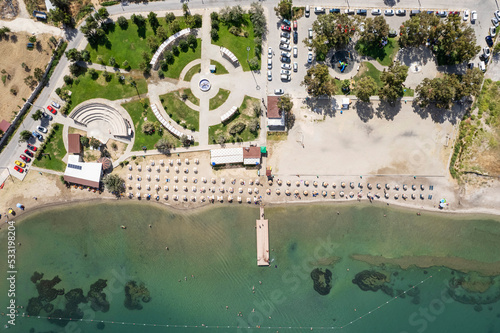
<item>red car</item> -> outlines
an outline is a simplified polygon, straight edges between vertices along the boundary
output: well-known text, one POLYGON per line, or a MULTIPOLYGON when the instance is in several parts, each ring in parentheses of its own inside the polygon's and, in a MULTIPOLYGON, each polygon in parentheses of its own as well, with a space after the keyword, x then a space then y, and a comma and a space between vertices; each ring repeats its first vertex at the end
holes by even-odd
POLYGON ((27 144, 27 147, 33 151, 37 151, 37 147, 30 144, 27 144))
POLYGON ((24 155, 20 155, 20 158, 27 163, 28 163, 32 160, 30 158, 24 155))
POLYGON ((281 25, 281 30, 289 32, 291 31, 291 28, 289 26, 285 25, 281 25))
POLYGON ((32 152, 27 149, 24 151, 25 154, 31 157, 33 157, 34 156, 32 152))
POLYGON ((47 105, 47 109, 52 113, 55 115, 57 112, 53 107, 49 105, 48 107, 47 105))
POLYGON ((297 20, 294 20, 293 23, 293 29, 296 30, 297 30, 297 20))
POLYGON ((14 168, 14 170, 18 171, 19 173, 23 173, 24 171, 25 170, 19 167, 20 166, 15 165, 14 168))

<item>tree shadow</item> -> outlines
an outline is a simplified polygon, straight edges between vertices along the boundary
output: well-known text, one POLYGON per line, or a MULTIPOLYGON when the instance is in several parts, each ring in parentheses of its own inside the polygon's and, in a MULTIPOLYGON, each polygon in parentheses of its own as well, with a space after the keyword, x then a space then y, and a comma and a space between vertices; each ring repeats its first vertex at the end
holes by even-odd
POLYGON ((378 104, 376 115, 380 118, 384 118, 387 120, 394 120, 395 116, 401 111, 402 103, 401 99, 397 101, 392 104, 388 102, 384 101, 380 101, 379 106, 378 104))
MULTIPOLYGON (((396 5, 396 0, 384 0, 384 4, 387 6, 394 6, 396 5)), ((398 3, 399 1, 399 0, 397 1, 398 3)))
POLYGON ((410 67, 411 64, 416 62, 425 65, 429 61, 433 61, 437 64, 437 61, 431 50, 424 46, 417 48, 411 47, 403 48, 399 50, 396 58, 403 64, 410 67))
POLYGON ((432 104, 426 107, 419 107, 415 100, 413 103, 414 108, 414 112, 418 114, 422 119, 427 119, 429 116, 434 122, 442 124, 447 121, 454 125, 458 123, 459 120, 463 118, 464 114, 465 114, 471 105, 467 102, 461 102, 453 103, 451 109, 447 109, 439 108, 432 104))
POLYGON ((303 103, 312 110, 311 111, 319 115, 329 116, 330 117, 334 117, 336 113, 335 105, 337 104, 335 97, 329 98, 308 98, 303 99, 303 103))
POLYGON ((68 28, 69 29, 64 29, 64 33, 65 37, 68 41, 72 41, 76 36, 78 33, 78 29, 68 28))
POLYGON ((374 112, 373 105, 369 102, 365 102, 358 100, 355 105, 356 111, 359 117, 362 121, 366 123, 367 122, 373 118, 374 112))
POLYGON ((10 35, 10 38, 11 42, 16 43, 17 43, 18 39, 19 38, 15 35, 10 35))

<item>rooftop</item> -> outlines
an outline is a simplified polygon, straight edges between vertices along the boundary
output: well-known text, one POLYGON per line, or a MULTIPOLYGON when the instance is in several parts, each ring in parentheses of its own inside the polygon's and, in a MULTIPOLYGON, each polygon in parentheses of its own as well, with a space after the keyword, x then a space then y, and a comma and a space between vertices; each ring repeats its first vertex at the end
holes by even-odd
POLYGON ((68 153, 71 154, 80 154, 81 152, 81 146, 80 139, 81 135, 79 134, 68 134, 68 153))
POLYGON ((267 117, 270 118, 281 118, 281 112, 278 107, 278 103, 279 97, 277 96, 268 96, 267 99, 268 104, 267 117))

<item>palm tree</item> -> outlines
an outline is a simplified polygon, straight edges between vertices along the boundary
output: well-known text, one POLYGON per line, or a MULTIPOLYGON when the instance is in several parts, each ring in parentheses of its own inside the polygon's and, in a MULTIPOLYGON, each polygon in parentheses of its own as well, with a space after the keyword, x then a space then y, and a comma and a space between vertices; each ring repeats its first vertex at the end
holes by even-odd
POLYGON ((32 118, 36 121, 40 120, 42 117, 42 112, 39 108, 38 110, 36 110, 34 114, 33 113, 32 118))
POLYGON ((31 132, 27 131, 28 130, 24 130, 20 133, 20 137, 19 142, 24 142, 28 141, 31 137, 32 136, 31 132))

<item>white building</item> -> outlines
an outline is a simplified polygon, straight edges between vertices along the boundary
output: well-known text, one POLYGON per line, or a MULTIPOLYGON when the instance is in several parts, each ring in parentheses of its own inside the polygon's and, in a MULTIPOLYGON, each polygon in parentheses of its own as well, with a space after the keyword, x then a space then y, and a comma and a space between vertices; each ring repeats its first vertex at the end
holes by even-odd
POLYGON ((66 169, 64 173, 64 180, 69 183, 97 188, 99 188, 100 181, 102 174, 102 163, 86 163, 80 160, 80 155, 68 155, 68 163, 66 169))

